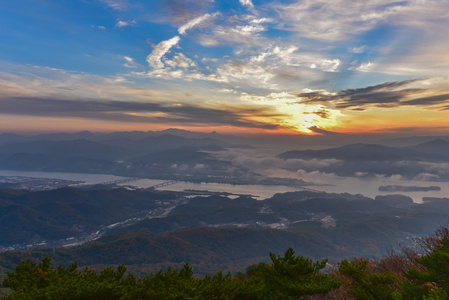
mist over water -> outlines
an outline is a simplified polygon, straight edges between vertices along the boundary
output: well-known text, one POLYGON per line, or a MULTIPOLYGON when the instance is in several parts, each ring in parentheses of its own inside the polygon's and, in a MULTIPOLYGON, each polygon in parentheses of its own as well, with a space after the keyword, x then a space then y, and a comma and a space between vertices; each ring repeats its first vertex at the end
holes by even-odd
MULTIPOLYGON (((324 185, 314 186, 309 187, 315 190, 331 193, 338 193, 361 194, 367 197, 374 198, 378 195, 402 194, 411 197, 415 203, 421 203, 423 197, 448 197, 449 193, 449 188, 448 183, 434 183, 422 181, 389 180, 381 179, 370 179, 348 178, 333 176, 327 176, 327 182, 319 182, 324 185), (417 186, 423 187, 436 186, 441 186, 441 191, 417 192, 386 192, 378 191, 378 187, 386 185, 417 186)), ((297 188, 284 186, 254 185, 236 185, 212 183, 195 183, 181 182, 176 184, 164 187, 159 189, 181 191, 186 189, 205 190, 219 192, 227 192, 237 194, 250 194, 256 196, 260 196, 256 199, 262 200, 271 197, 277 193, 293 192, 302 190, 297 188)), ((306 182, 308 178, 303 178, 306 182)))
MULTIPOLYGON (((317 172, 313 172, 305 176, 301 177, 304 181, 318 184, 306 187, 309 188, 330 193, 341 193, 360 194, 374 199, 377 195, 401 194, 411 197, 415 203, 421 203, 423 197, 449 197, 449 183, 443 182, 416 181, 387 178, 374 178, 366 179, 360 178, 342 177, 330 174, 325 174, 317 172), (380 186, 385 186, 388 185, 411 186, 427 187, 432 186, 439 186, 441 191, 413 192, 386 192, 378 190, 380 186)), ((194 190, 216 192, 224 192, 241 195, 252 195, 261 200, 272 197, 275 193, 281 193, 299 191, 302 189, 293 187, 273 185, 238 185, 214 183, 203 183, 181 182, 159 188, 159 190, 170 190, 175 191, 194 190)), ((85 184, 97 184, 115 180, 125 179, 125 177, 103 174, 61 173, 25 171, 18 171, 0 170, 0 176, 16 176, 84 181, 85 184)), ((141 179, 123 184, 137 187, 138 188, 147 188, 164 182, 167 180, 155 179, 141 179)))

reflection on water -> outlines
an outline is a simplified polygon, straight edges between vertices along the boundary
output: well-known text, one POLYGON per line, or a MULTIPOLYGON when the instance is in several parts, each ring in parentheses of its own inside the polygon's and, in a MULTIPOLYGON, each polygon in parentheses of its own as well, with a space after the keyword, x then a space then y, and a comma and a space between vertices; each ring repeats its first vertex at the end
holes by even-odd
MULTIPOLYGON (((378 191, 379 186, 388 184, 393 185, 422 186, 428 186, 432 185, 441 187, 441 191, 417 192, 401 192, 400 194, 406 195, 412 198, 417 203, 422 202, 422 197, 449 197, 449 190, 448 183, 442 182, 441 183, 418 181, 383 180, 379 179, 370 180, 353 178, 334 177, 334 181, 326 183, 333 185, 321 186, 311 186, 312 189, 332 193, 340 193, 361 194, 368 197, 373 198, 378 195, 383 195, 396 194, 391 192, 384 192, 378 191)), ((220 192, 228 192, 236 194, 249 194, 257 196, 261 199, 270 198, 275 194, 295 191, 299 190, 292 187, 280 186, 244 185, 236 185, 212 183, 200 183, 202 184, 180 182, 176 184, 160 188, 166 190, 172 190, 181 191, 187 189, 206 190, 220 192)), ((308 178, 303 179, 307 181, 308 178)))
MULTIPOLYGON (((394 194, 394 192, 384 192, 378 191, 379 186, 388 185, 417 186, 425 187, 432 186, 438 186, 442 189, 439 191, 417 192, 400 192, 400 194, 410 196, 416 202, 421 202, 423 197, 449 197, 449 183, 443 182, 409 181, 395 180, 380 178, 371 179, 349 178, 334 176, 328 176, 319 184, 331 184, 326 186, 311 186, 311 188, 322 191, 336 193, 340 193, 361 194, 365 196, 373 198, 377 195, 383 195, 394 194)), ((182 191, 187 189, 202 190, 206 190, 214 192, 226 192, 236 194, 248 194, 256 196, 261 200, 272 197, 276 193, 292 192, 299 190, 292 187, 280 186, 252 185, 237 185, 213 183, 202 183, 178 182, 178 183, 160 188, 160 190, 167 190, 182 191)), ((43 178, 55 178, 69 180, 79 180, 83 181, 87 184, 94 184, 122 179, 125 177, 103 174, 60 173, 16 171, 10 171, 0 170, 0 176, 19 176, 43 178)), ((143 188, 149 187, 166 181, 165 180, 149 179, 142 179, 125 184, 143 188)), ((316 178, 310 178, 304 177, 303 180, 311 182, 316 181, 316 178)))
POLYGON ((214 183, 203 183, 179 182, 179 183, 161 188, 159 189, 179 191, 188 190, 207 190, 213 192, 226 192, 235 194, 252 195, 257 197, 261 200, 272 197, 275 193, 283 193, 292 191, 296 191, 297 189, 291 187, 281 186, 252 185, 237 185, 214 183))
POLYGON ((328 183, 336 186, 327 186, 316 188, 323 191, 340 193, 347 192, 353 194, 361 194, 368 197, 373 198, 378 195, 383 195, 400 194, 408 196, 418 203, 422 202, 422 197, 449 197, 449 182, 410 181, 385 179, 370 179, 350 178, 338 177, 336 176, 328 183), (378 187, 386 185, 415 186, 423 187, 438 186, 442 189, 440 191, 416 192, 398 192, 378 191, 378 187))

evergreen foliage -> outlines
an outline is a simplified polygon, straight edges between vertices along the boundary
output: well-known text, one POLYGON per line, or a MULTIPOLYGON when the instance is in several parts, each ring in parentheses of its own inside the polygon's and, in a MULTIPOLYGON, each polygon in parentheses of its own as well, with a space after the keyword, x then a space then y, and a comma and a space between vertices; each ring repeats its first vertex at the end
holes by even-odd
POLYGON ((2 283, 2 287, 7 289, 3 299, 181 299, 343 299, 379 299, 383 300, 416 299, 449 299, 449 229, 444 227, 425 239, 420 240, 421 256, 413 249, 404 248, 401 254, 392 253, 379 260, 358 259, 341 261, 337 268, 324 270, 328 260, 315 261, 302 256, 296 256, 292 248, 288 249, 283 256, 270 253, 271 264, 261 263, 249 266, 246 271, 235 276, 219 272, 212 276, 207 275, 202 278, 194 278, 192 268, 187 264, 179 270, 168 268, 139 279, 128 271, 123 264, 116 268, 108 267, 98 272, 87 267, 81 270, 75 262, 66 267, 60 265, 56 268, 52 267, 50 257, 38 262, 27 259, 17 265, 14 272, 8 272, 2 283))
POLYGON ((308 295, 319 294, 325 294, 340 285, 340 280, 334 277, 320 272, 326 265, 326 260, 315 262, 301 256, 295 256, 293 251, 290 247, 283 257, 270 254, 273 264, 264 264, 245 276, 233 276, 229 273, 224 275, 220 272, 212 276, 206 276, 200 279, 193 277, 193 270, 187 263, 180 271, 168 268, 165 272, 161 270, 138 280, 132 273, 125 276, 126 267, 122 265, 115 269, 109 267, 104 269, 99 274, 89 268, 79 271, 76 262, 66 268, 62 266, 52 268, 50 258, 44 258, 39 264, 28 259, 18 264, 13 272, 8 272, 3 281, 3 287, 11 288, 12 292, 6 295, 4 299, 149 299, 297 299, 308 295))

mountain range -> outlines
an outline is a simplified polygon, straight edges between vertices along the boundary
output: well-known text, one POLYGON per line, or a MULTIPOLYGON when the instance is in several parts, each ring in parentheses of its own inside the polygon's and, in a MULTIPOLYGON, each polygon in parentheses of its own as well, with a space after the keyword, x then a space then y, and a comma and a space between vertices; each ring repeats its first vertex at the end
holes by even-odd
POLYGON ((19 242, 36 243, 36 247, 50 247, 21 252, 11 251, 0 253, 0 261, 3 266, 11 266, 22 258, 52 256, 56 264, 77 261, 81 265, 104 265, 124 263, 141 272, 166 266, 179 266, 188 261, 199 274, 214 273, 220 270, 240 271, 249 264, 268 260, 268 252, 282 253, 291 246, 302 255, 316 259, 329 258, 330 262, 354 256, 373 257, 382 255, 401 243, 410 245, 414 237, 426 234, 449 219, 448 199, 430 199, 422 204, 416 204, 407 196, 380 196, 373 199, 359 195, 306 192, 283 193, 262 201, 246 197, 232 199, 220 196, 197 197, 187 200, 184 195, 169 192, 131 191, 124 189, 102 190, 83 190, 68 188, 45 192, 2 191, 0 197, 2 228, 1 242, 4 247, 19 242), (72 247, 59 248, 51 245, 61 240, 72 247), (91 231, 102 233, 91 240, 85 238, 91 231), (128 222, 133 216, 135 221, 128 222), (38 243, 45 239, 45 244, 38 243))

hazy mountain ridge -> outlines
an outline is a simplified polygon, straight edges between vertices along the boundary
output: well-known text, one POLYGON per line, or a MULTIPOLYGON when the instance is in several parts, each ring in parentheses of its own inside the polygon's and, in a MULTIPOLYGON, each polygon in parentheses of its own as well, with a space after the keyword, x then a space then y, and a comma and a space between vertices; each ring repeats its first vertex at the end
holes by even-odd
MULTIPOLYGON (((188 261, 203 271, 215 272, 225 265, 235 270, 248 264, 268 259, 267 252, 272 251, 284 252, 287 247, 294 247, 298 253, 317 259, 328 257, 332 261, 354 256, 380 256, 400 242, 407 243, 411 237, 425 234, 449 220, 448 199, 434 199, 423 204, 414 204, 409 197, 401 196, 383 196, 376 200, 359 195, 306 192, 276 194, 272 199, 260 201, 245 197, 230 199, 226 197, 197 197, 175 207, 165 216, 141 221, 129 226, 111 228, 104 237, 81 246, 56 250, 55 258, 64 261, 77 261, 82 264, 117 264, 121 263, 151 266, 177 264, 188 261)), ((41 220, 46 215, 46 230, 59 237, 75 234, 74 229, 83 225, 87 229, 96 230, 101 222, 115 222, 127 218, 126 214, 157 207, 154 202, 161 197, 174 197, 169 194, 158 194, 126 190, 94 191, 71 189, 61 189, 47 192, 14 194, 6 191, 0 195, 3 216, 3 228, 11 228, 17 238, 23 233, 31 239, 36 235, 40 238, 44 237, 41 220)), ((0 255, 0 260, 9 259, 23 255, 15 252, 5 252, 0 255)), ((42 257, 52 253, 48 250, 33 250, 31 256, 42 257)))
POLYGON ((449 141, 441 139, 437 139, 430 141, 416 145, 407 147, 405 147, 405 149, 409 149, 426 153, 429 153, 437 155, 448 156, 449 154, 449 141))
MULTIPOLYGON (((83 132, 72 134, 55 134, 31 136, 20 136, 21 142, 18 135, 0 135, 0 169, 26 171, 67 172, 111 174, 123 176, 164 179, 199 180, 212 180, 216 177, 219 183, 221 177, 228 176, 239 169, 237 165, 232 167, 230 162, 217 158, 205 152, 218 152, 233 148, 242 149, 251 149, 251 146, 223 141, 212 138, 222 136, 216 133, 208 134, 196 133, 178 130, 169 130, 160 132, 141 132, 98 134, 83 132), (184 137, 171 134, 180 132, 193 137, 184 137)), ((247 172, 241 169, 240 173, 247 172)))
POLYGON ((431 161, 449 161, 449 151, 444 155, 415 150, 424 148, 421 144, 414 147, 400 148, 390 147, 374 144, 368 144, 356 143, 335 148, 331 148, 322 150, 302 150, 290 151, 279 154, 278 157, 285 159, 297 158, 308 159, 337 159, 347 161, 395 161, 408 160, 431 161))
POLYGON ((364 144, 360 143, 345 145, 340 147, 317 150, 294 150, 281 153, 277 157, 284 160, 334 160, 334 164, 315 165, 305 171, 313 171, 318 170, 323 172, 336 174, 340 176, 351 177, 373 177, 381 175, 386 177, 391 176, 402 176, 404 179, 417 180, 445 181, 449 180, 449 174, 448 170, 444 168, 444 163, 449 163, 449 143, 441 140, 430 141, 425 143, 403 148, 392 147, 375 144, 364 144))
MULTIPOLYGON (((213 133, 203 133, 174 129, 169 129, 164 131, 99 133, 83 132, 67 134, 62 133, 31 136, 20 136, 12 134, 0 134, 0 168, 8 170, 92 173, 112 174, 121 176, 198 181, 212 181, 224 183, 253 183, 264 182, 262 173, 269 173, 272 162, 266 167, 255 172, 250 169, 255 164, 244 165, 256 156, 250 154, 246 157, 239 157, 243 151, 259 151, 250 145, 258 138, 244 138, 213 133)), ((300 171, 311 172, 318 171, 348 177, 399 176, 408 179, 422 178, 426 180, 441 181, 449 180, 449 171, 436 164, 449 161, 448 142, 437 140, 400 148, 380 145, 359 143, 318 150, 299 150, 284 152, 276 156, 268 152, 264 154, 267 160, 302 160, 302 163, 285 164, 281 169, 296 172, 300 171)), ((290 139, 300 141, 301 137, 297 136, 290 139)), ((279 184, 291 185, 286 183, 270 180, 279 184)), ((274 175, 279 170, 273 170, 274 175)))

